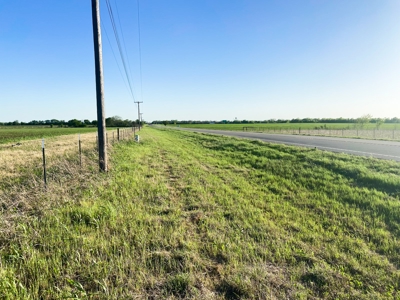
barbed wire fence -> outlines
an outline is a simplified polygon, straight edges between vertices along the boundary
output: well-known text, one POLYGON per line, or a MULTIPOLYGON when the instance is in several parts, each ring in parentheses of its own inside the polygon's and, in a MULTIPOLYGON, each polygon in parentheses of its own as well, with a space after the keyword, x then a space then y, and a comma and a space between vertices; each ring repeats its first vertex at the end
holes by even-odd
POLYGON ((396 129, 389 130, 387 129, 335 129, 323 128, 319 129, 295 128, 273 128, 275 129, 260 127, 255 127, 250 126, 246 127, 242 127, 244 132, 257 132, 275 134, 307 135, 314 136, 323 136, 338 137, 349 138, 372 139, 391 140, 396 141, 400 141, 400 130, 396 129))
MULTIPOLYGON (((98 138, 97 133, 87 133, 81 134, 76 134, 18 142, 12 144, 2 145, 0 151, 0 176, 5 186, 8 182, 23 181, 30 177, 31 180, 36 181, 41 177, 43 186, 46 190, 49 184, 55 181, 61 181, 56 178, 61 174, 59 164, 68 169, 74 168, 81 169, 89 167, 95 172, 98 161, 97 153, 98 147, 98 138), (16 179, 23 176, 25 179, 16 179)), ((108 130, 106 134, 108 151, 112 150, 113 145, 119 142, 126 141, 134 141, 139 142, 139 130, 136 126, 131 128, 118 128, 115 130, 108 130)), ((3 187, 4 191, 8 189, 3 187)))

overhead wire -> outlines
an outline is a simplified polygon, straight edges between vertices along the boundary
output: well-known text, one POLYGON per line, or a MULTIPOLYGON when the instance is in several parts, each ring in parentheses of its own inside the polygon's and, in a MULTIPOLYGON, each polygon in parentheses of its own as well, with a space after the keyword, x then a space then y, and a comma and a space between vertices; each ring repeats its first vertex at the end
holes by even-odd
POLYGON ((142 60, 141 41, 141 35, 140 16, 140 9, 139 0, 137 0, 137 12, 138 28, 139 46, 139 62, 140 76, 141 94, 141 98, 143 102, 143 90, 142 71, 142 60))
POLYGON ((118 10, 117 0, 114 0, 115 5, 116 9, 118 22, 120 30, 122 36, 122 40, 126 55, 128 64, 129 72, 130 72, 130 76, 133 77, 132 73, 131 66, 127 49, 124 36, 124 31, 122 30, 121 21, 119 14, 119 8, 118 10))
POLYGON ((123 80, 125 86, 128 90, 129 92, 129 88, 123 75, 119 64, 114 51, 112 45, 112 44, 108 35, 106 28, 101 20, 102 24, 102 30, 104 30, 106 37, 108 41, 114 58, 118 68, 121 76, 123 80))
POLYGON ((132 85, 128 72, 127 64, 126 63, 122 48, 121 43, 118 32, 111 4, 109 0, 106 0, 106 3, 111 23, 116 41, 123 66, 128 84, 133 100, 135 100, 134 94, 133 92, 132 85))

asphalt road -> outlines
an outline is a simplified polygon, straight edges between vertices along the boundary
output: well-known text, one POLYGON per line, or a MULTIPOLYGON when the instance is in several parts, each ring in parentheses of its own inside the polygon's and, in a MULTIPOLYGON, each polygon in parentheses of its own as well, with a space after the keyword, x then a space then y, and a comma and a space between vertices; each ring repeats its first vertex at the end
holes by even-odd
POLYGON ((259 140, 267 142, 314 148, 328 151, 344 153, 362 156, 373 157, 382 159, 400 161, 400 142, 385 141, 358 139, 325 137, 272 134, 247 132, 231 131, 209 130, 202 129, 179 128, 181 130, 186 130, 205 133, 229 136, 250 139, 259 140))

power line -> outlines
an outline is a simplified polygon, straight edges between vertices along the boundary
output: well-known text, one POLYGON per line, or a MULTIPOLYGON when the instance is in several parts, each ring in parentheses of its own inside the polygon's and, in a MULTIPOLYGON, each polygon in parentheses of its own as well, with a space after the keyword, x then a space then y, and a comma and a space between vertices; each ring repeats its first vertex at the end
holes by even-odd
POLYGON ((131 77, 133 78, 131 67, 131 66, 128 53, 126 46, 124 35, 124 33, 122 29, 119 13, 118 5, 116 0, 114 0, 115 6, 116 8, 118 21, 122 37, 123 47, 124 45, 125 53, 127 58, 128 66, 130 74, 131 77))
POLYGON ((115 21, 114 16, 111 5, 109 1, 110 0, 106 0, 107 7, 111 22, 118 48, 125 73, 128 83, 129 87, 133 100, 135 100, 135 98, 133 92, 131 81, 128 73, 124 55, 122 49, 121 42, 118 33, 117 27, 115 21))
POLYGON ((140 11, 139 0, 137 0, 137 12, 138 16, 137 17, 138 21, 138 25, 139 43, 139 61, 140 75, 141 93, 141 98, 143 101, 143 92, 142 75, 142 62, 141 45, 141 34, 140 17, 140 11))
POLYGON ((129 92, 129 88, 123 75, 114 51, 110 40, 106 29, 102 21, 101 20, 102 28, 106 35, 108 41, 114 58, 120 73, 121 77, 123 80, 125 86, 128 90, 129 92))

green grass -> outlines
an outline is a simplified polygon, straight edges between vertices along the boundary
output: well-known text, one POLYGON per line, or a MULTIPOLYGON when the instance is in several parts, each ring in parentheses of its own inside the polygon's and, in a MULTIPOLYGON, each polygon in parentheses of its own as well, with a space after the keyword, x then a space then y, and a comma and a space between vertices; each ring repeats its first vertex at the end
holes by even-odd
MULTIPOLYGON (((256 123, 252 124, 181 124, 178 126, 185 128, 199 128, 203 129, 226 130, 232 130, 239 131, 243 130, 243 127, 253 127, 267 129, 271 130, 275 130, 300 129, 316 129, 321 128, 325 126, 329 129, 352 129, 356 128, 356 124, 342 123, 282 123, 276 124, 271 123, 261 124, 256 123)), ((400 126, 397 124, 391 124, 387 123, 381 125, 380 129, 384 130, 385 129, 387 130, 400 129, 400 126)), ((363 129, 375 129, 377 124, 371 123, 363 125, 363 129)), ((170 125, 168 126, 176 127, 176 125, 170 125)))
POLYGON ((52 180, 47 193, 37 192, 37 198, 49 204, 49 208, 34 207, 25 215, 23 207, 1 205, 3 215, 20 210, 20 217, 12 228, 0 227, 7 235, 0 235, 0 299, 7 299, 166 299, 400 299, 400 167, 399 163, 245 140, 177 131, 147 128, 141 131, 141 143, 123 142, 115 145, 112 151, 112 170, 107 174, 97 174, 89 170, 81 170, 76 174, 87 174, 84 186, 68 185, 68 180, 52 180))
POLYGON ((22 127, 18 128, 14 127, 9 128, 5 127, 0 127, 0 144, 12 142, 17 142, 25 140, 29 140, 43 138, 53 137, 63 135, 83 133, 93 132, 97 131, 97 127, 77 128, 67 128, 33 127, 32 128, 26 127, 22 127))

